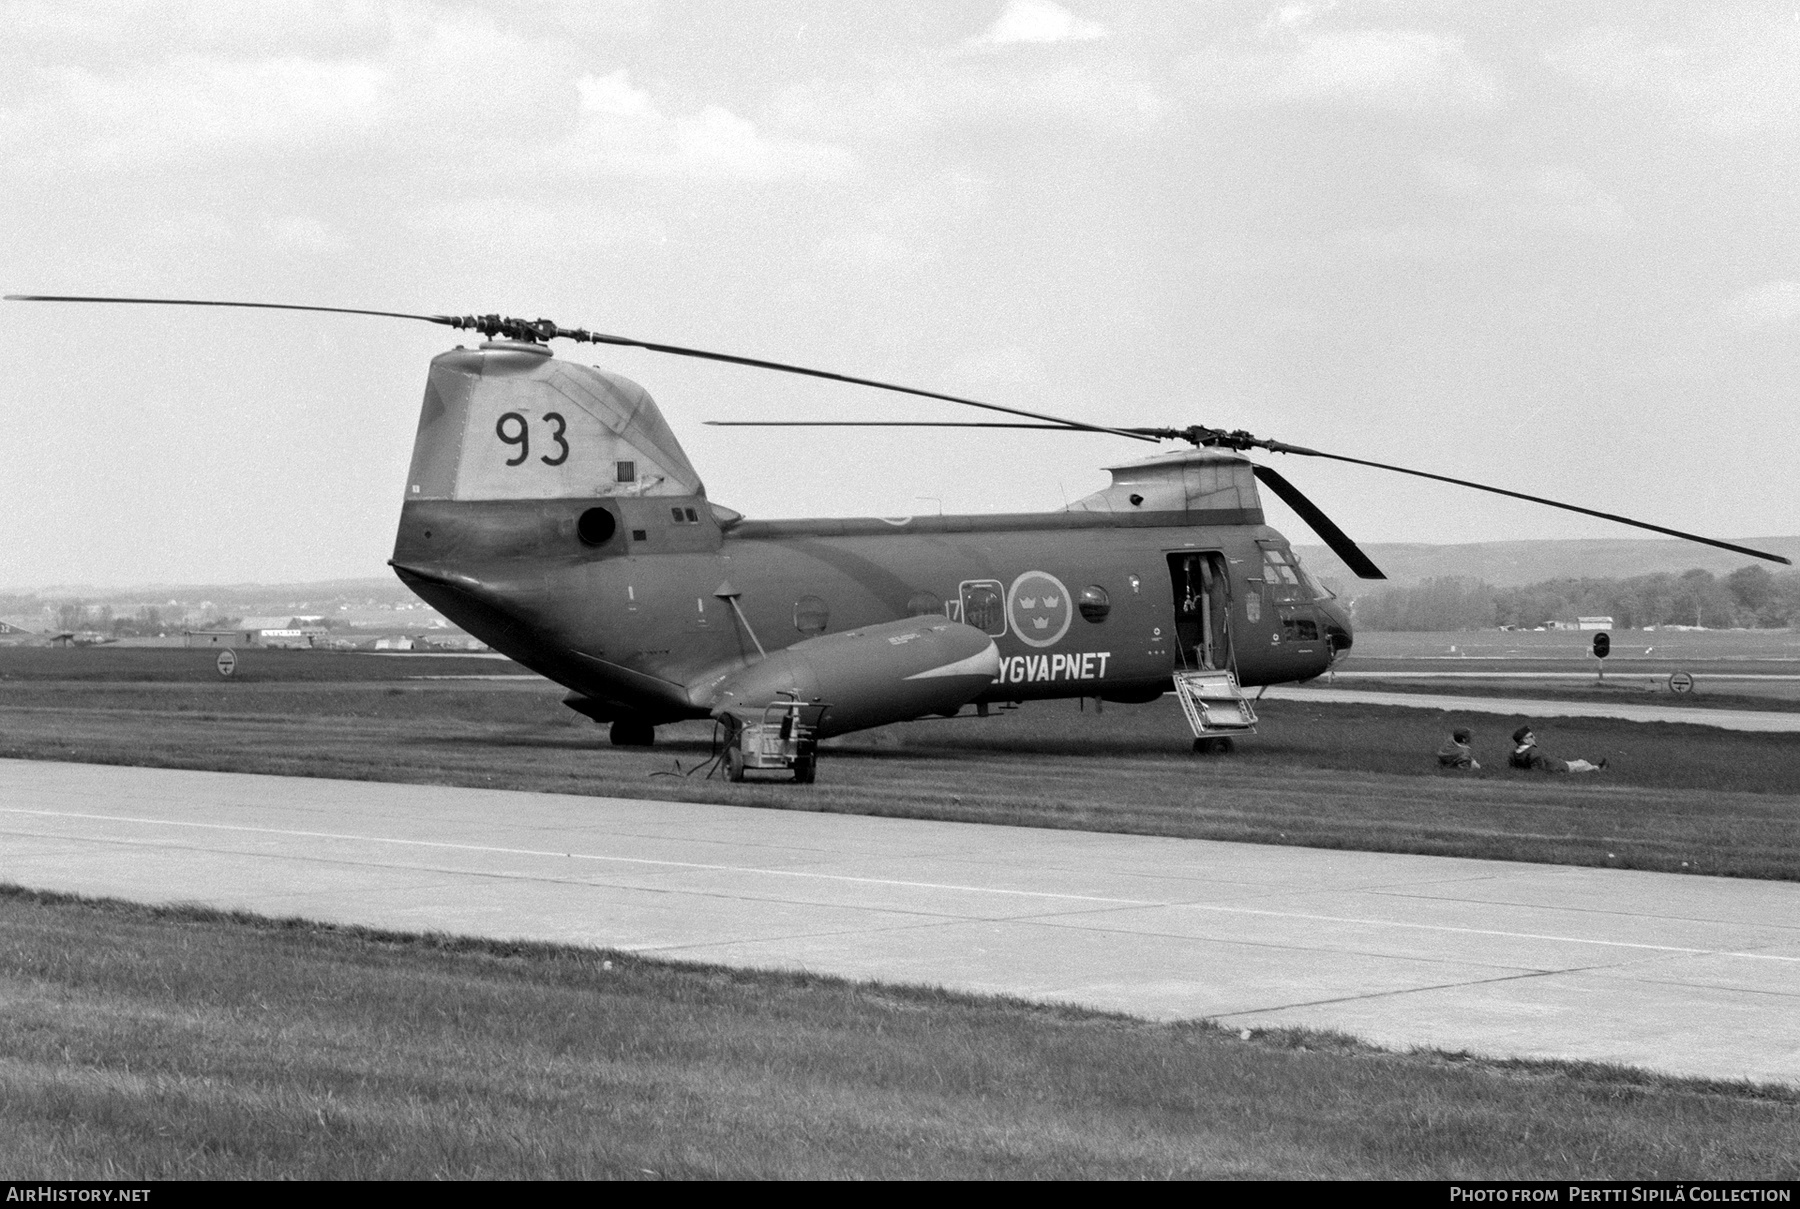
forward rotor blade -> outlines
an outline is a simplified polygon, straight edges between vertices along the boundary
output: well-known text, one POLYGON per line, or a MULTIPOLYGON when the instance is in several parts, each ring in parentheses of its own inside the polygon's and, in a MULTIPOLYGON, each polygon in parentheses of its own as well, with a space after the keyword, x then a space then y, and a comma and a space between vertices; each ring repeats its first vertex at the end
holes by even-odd
POLYGON ((1295 512, 1360 579, 1386 579, 1385 575, 1348 536, 1302 493, 1271 467, 1252 463, 1255 476, 1295 512))
POLYGON ((564 328, 549 319, 526 320, 498 315, 468 316, 429 315, 349 308, 207 300, 38 295, 7 295, 5 300, 217 307, 348 314, 409 319, 480 332, 491 338, 497 336, 534 341, 562 338, 584 343, 639 348, 647 351, 794 374, 944 401, 1045 422, 1046 426, 1105 433, 1154 442, 1159 438, 1132 430, 1096 425, 1053 415, 987 403, 959 396, 791 364, 641 340, 576 328, 564 328))
MULTIPOLYGON (((1399 473, 1465 487, 1586 515, 1786 565, 1793 565, 1792 560, 1786 557, 1744 546, 1589 508, 1480 483, 1342 455, 1333 454, 1297 446, 1281 446, 1278 451, 1300 455, 1320 457, 1399 473)), ((1279 491, 1271 482, 1271 489, 1279 491)), ((1263 468, 1258 467, 1259 478, 1263 468)))

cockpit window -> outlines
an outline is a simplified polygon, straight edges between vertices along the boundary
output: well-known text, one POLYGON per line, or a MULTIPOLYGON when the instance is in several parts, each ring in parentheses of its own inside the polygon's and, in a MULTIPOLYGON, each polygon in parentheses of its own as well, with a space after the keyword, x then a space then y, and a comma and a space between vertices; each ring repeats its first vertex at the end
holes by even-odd
POLYGON ((1335 595, 1302 567, 1299 557, 1290 550, 1264 546, 1264 583, 1275 599, 1284 601, 1321 600, 1334 599, 1335 595))
POLYGON ((1279 549, 1264 547, 1264 581, 1277 600, 1286 601, 1311 599, 1312 594, 1302 583, 1296 566, 1290 562, 1286 553, 1279 549))
POLYGON ((1301 565, 1298 557, 1290 552, 1289 557, 1302 585, 1313 600, 1323 600, 1335 598, 1335 594, 1314 577, 1301 565))

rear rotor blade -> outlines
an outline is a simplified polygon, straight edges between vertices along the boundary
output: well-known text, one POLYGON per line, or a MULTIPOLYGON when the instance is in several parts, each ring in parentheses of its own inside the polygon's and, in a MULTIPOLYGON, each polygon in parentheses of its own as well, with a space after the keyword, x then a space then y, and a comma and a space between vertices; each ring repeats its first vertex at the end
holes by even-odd
MULTIPOLYGON (((790 364, 582 331, 574 332, 564 330, 557 334, 587 342, 638 348, 669 354, 789 373, 955 403, 995 412, 1048 422, 1045 426, 1080 431, 1097 432, 1154 442, 1159 438, 1128 429, 1092 424, 1049 414, 987 403, 959 396, 790 364)), ((792 422, 792 426, 802 426, 802 422, 792 422)))
POLYGON ((158 305, 257 309, 333 313, 411 319, 437 323, 445 321, 446 317, 373 310, 320 306, 205 300, 39 295, 10 294, 4 297, 8 301, 66 302, 141 305, 158 305))
POLYGON ((497 315, 468 316, 430 315, 348 308, 209 300, 40 295, 6 295, 8 301, 68 302, 215 307, 349 314, 409 319, 480 332, 487 336, 539 342, 559 338, 585 343, 638 348, 653 352, 794 374, 949 402, 1045 422, 1051 427, 1103 433, 1156 442, 1157 437, 1133 430, 1092 424, 1049 414, 1002 406, 954 395, 774 361, 653 342, 577 328, 565 328, 548 319, 527 320, 497 315))
MULTIPOLYGON (((1059 423, 911 421, 703 421, 708 426, 743 427, 848 427, 1029 429, 1067 432, 1090 431, 1059 423)), ((1127 430, 1104 430, 1106 435, 1124 434, 1133 435, 1127 430)))
POLYGON ((1309 499, 1277 472, 1266 466, 1252 463, 1255 476, 1295 512, 1360 579, 1386 579, 1385 575, 1357 545, 1309 499))

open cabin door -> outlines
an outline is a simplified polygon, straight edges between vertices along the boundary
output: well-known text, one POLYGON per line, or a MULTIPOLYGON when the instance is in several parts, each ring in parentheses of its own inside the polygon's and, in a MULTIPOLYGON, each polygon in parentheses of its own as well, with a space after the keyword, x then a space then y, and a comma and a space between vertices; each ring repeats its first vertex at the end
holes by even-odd
POLYGON ((1233 735, 1256 733, 1257 717, 1238 684, 1230 635, 1230 581, 1223 553, 1182 551, 1167 554, 1174 596, 1178 650, 1171 682, 1193 732, 1196 752, 1230 751, 1233 735))
POLYGON ((1179 552, 1168 555, 1174 598, 1178 642, 1177 667, 1188 670, 1224 670, 1232 666, 1229 623, 1229 581, 1224 556, 1218 552, 1179 552))

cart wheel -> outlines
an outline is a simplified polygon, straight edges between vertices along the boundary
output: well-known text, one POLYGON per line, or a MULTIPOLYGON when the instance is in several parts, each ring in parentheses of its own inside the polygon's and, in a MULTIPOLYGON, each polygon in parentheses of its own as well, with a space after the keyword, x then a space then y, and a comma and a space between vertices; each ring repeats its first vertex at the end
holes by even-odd
POLYGON ((1233 740, 1229 737, 1208 737, 1194 739, 1193 750, 1196 754, 1207 755, 1228 754, 1234 750, 1233 740))
POLYGON ((794 782, 798 784, 811 784, 815 782, 817 765, 816 757, 799 757, 794 764, 794 782))
POLYGON ((725 760, 727 779, 732 782, 743 782, 745 778, 745 764, 742 752, 735 746, 727 747, 725 760))

